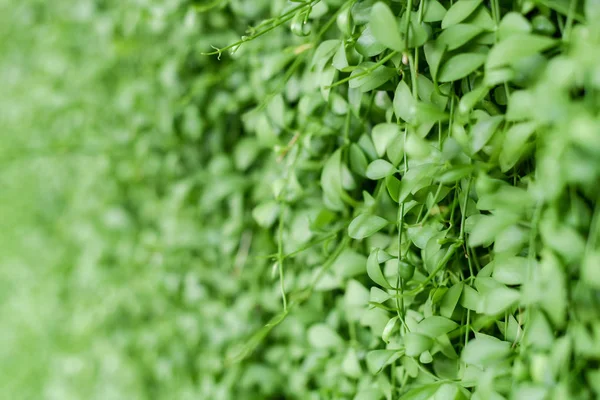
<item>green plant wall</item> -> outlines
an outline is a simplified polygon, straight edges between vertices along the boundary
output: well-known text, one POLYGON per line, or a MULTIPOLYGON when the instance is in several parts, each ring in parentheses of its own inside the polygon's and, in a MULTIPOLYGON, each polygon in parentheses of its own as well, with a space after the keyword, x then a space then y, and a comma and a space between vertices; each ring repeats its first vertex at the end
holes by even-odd
POLYGON ((600 217, 598 209, 600 174, 600 3, 594 0, 417 0, 387 1, 356 0, 72 1, 0 1, 0 77, 5 84, 0 96, 0 124, 5 135, 0 144, 0 365, 0 394, 11 399, 491 399, 593 399, 600 394, 600 217))

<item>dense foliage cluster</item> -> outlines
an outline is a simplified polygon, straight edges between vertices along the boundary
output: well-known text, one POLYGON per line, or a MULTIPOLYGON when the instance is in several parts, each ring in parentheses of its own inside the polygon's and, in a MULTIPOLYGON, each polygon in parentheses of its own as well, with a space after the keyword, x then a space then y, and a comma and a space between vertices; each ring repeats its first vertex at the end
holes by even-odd
POLYGON ((0 1, 0 78, 7 84, 0 100, 0 123, 7 137, 0 145, 0 320, 0 363, 8 367, 0 374, 0 393, 14 399, 471 399, 591 399, 600 396, 600 4, 599 0, 171 0, 0 1))

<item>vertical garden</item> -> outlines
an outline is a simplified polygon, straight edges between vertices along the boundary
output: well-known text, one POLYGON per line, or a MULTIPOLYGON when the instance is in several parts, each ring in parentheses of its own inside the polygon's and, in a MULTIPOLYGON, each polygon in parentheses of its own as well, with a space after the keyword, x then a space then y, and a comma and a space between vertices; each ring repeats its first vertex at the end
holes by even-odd
POLYGON ((600 0, 54 0, 0 0, 0 293, 0 399, 168 399, 529 400, 596 399, 600 391, 600 0))

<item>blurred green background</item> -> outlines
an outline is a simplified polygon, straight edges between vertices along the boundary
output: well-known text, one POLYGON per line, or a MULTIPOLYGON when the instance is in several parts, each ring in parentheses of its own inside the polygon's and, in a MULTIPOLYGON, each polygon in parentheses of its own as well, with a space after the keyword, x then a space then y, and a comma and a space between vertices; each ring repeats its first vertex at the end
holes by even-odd
MULTIPOLYGON (((0 0, 0 267, 0 399, 69 399, 224 398, 216 393, 212 375, 204 373, 203 368, 222 370, 218 361, 226 335, 213 339, 204 338, 205 332, 236 334, 230 325, 236 323, 226 311, 202 300, 210 294, 211 288, 200 283, 208 266, 220 257, 227 265, 243 217, 229 216, 229 207, 219 208, 219 197, 205 215, 199 205, 203 166, 225 146, 222 136, 226 123, 216 119, 223 104, 236 105, 227 95, 226 63, 198 55, 208 40, 236 37, 228 28, 232 21, 217 12, 210 19, 196 12, 189 1, 0 0), (207 107, 208 95, 218 81, 223 94, 211 93, 212 109, 207 107), (220 237, 225 217, 231 225, 226 241, 220 237), (200 346, 210 345, 212 352, 201 355, 200 346), (210 137, 202 136, 208 123, 210 137)), ((213 304, 228 304, 226 293, 213 304)), ((235 129, 228 128, 229 139, 238 137, 235 129)), ((221 272, 213 271, 209 279, 220 279, 221 272)))

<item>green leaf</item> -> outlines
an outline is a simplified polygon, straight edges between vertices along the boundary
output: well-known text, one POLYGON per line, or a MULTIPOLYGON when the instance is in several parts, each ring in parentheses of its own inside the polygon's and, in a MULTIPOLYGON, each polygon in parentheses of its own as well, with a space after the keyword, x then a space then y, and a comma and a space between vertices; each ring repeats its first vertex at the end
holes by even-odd
POLYGON ((440 305, 440 313, 443 317, 450 318, 454 312, 454 311, 462 293, 464 283, 460 282, 450 287, 444 296, 440 305))
POLYGON ((349 88, 357 88, 362 92, 370 91, 377 88, 388 81, 392 77, 396 74, 396 71, 392 68, 381 66, 377 67, 374 71, 369 69, 374 67, 376 63, 370 62, 362 62, 360 66, 353 70, 351 74, 352 79, 349 82, 349 88))
POLYGON ((374 350, 367 353, 366 358, 367 367, 370 373, 374 375, 380 372, 384 368, 392 363, 402 356, 402 352, 395 350, 374 350))
POLYGON ((378 159, 370 163, 367 168, 366 175, 369 179, 378 180, 394 174, 396 172, 396 168, 389 162, 382 159, 378 159))
POLYGON ((500 166, 502 171, 506 172, 516 164, 522 156, 526 148, 526 144, 537 128, 538 124, 535 122, 525 122, 513 125, 506 133, 499 159, 500 166))
POLYGON ((463 78, 476 71, 479 67, 483 65, 486 59, 486 55, 477 53, 463 53, 454 56, 447 60, 440 68, 438 79, 439 82, 446 82, 455 81, 463 78))
POLYGON ((514 34, 494 46, 488 55, 485 65, 485 70, 497 68, 507 65, 513 65, 522 58, 527 57, 548 49, 557 44, 556 40, 547 37, 530 34, 514 34))
POLYGON ((431 400, 441 385, 438 383, 432 383, 434 384, 429 384, 418 387, 410 390, 404 394, 398 399, 403 400, 431 400))
POLYGON ((365 57, 372 57, 377 55, 383 52, 386 48, 386 46, 377 41, 373 34, 370 23, 362 32, 356 43, 355 47, 358 53, 359 53, 365 57))
POLYGON ((441 3, 436 0, 430 0, 424 3, 425 9, 423 19, 424 22, 434 22, 441 21, 444 17, 447 11, 441 3))
POLYGON ((433 81, 437 83, 437 77, 440 64, 443 56, 445 52, 445 46, 437 41, 432 41, 434 42, 429 42, 424 45, 424 51, 427 63, 430 69, 430 71, 433 81))
POLYGON ((354 219, 350 224, 348 228, 348 232, 350 237, 354 239, 362 239, 370 236, 382 229, 387 225, 388 225, 388 221, 381 217, 369 214, 361 214, 354 219))
POLYGON ((444 171, 436 177, 436 181, 447 184, 456 182, 470 175, 474 170, 474 165, 469 164, 467 165, 462 165, 454 166, 444 171))
POLYGON ((335 349, 342 345, 343 345, 343 340, 332 328, 325 324, 317 324, 309 327, 307 334, 308 338, 308 342, 315 348, 324 349, 335 349))
POLYGON ((388 193, 394 202, 398 203, 399 201, 399 197, 401 185, 400 180, 395 177, 396 176, 390 175, 388 176, 387 176, 385 180, 386 186, 388 193))
POLYGON ((370 25, 373 35, 378 42, 393 50, 399 51, 403 51, 405 47, 404 42, 401 37, 398 25, 395 17, 389 7, 384 2, 377 2, 372 8, 371 12, 370 25))
MULTIPOLYGON (((496 25, 490 14, 487 7, 479 7, 463 22, 477 26, 490 33, 496 31, 496 25)), ((494 39, 490 44, 495 42, 494 39)), ((491 37, 495 39, 493 35, 491 37)))
POLYGON ((500 232, 508 226, 511 225, 518 220, 518 216, 514 215, 509 215, 501 213, 497 213, 493 215, 484 215, 478 216, 477 220, 470 233, 468 242, 470 247, 474 247, 482 245, 489 246, 500 232))
POLYGON ((349 348, 347 351, 345 356, 342 362, 341 368, 345 375, 355 379, 360 378, 363 372, 362 371, 356 351, 354 348, 349 348))
POLYGON ((382 157, 386 154, 386 150, 390 143, 400 135, 399 128, 398 124, 386 123, 382 123, 374 126, 371 133, 372 139, 378 156, 382 157))
POLYGON ((446 46, 448 51, 454 50, 464 45, 481 33, 483 29, 474 25, 464 24, 457 24, 443 30, 436 40, 442 46, 446 46))
POLYGON ((327 40, 322 42, 321 42, 315 51, 311 64, 312 67, 317 67, 314 69, 318 71, 322 70, 329 61, 336 51, 341 42, 340 40, 327 40))
MULTIPOLYGON (((354 322, 359 321, 370 300, 369 297, 369 291, 358 281, 350 279, 346 286, 346 291, 344 295, 344 308, 346 319, 350 322, 354 322)), ((364 270, 364 264, 363 266, 363 272, 364 270)))
POLYGON ((433 340, 429 337, 422 334, 413 332, 408 332, 404 337, 405 350, 405 354, 410 357, 417 357, 423 352, 430 349, 433 344, 433 340))
POLYGON ((416 101, 413 96, 408 85, 404 81, 400 81, 396 89, 394 97, 393 104, 394 111, 397 117, 402 120, 410 123, 414 122, 416 117, 416 101))
POLYGON ((252 214, 253 217, 260 227, 267 228, 272 226, 275 221, 276 221, 279 214, 279 205, 274 201, 268 201, 258 205, 253 209, 252 214))
POLYGON ((479 334, 476 338, 468 342, 461 355, 461 358, 465 363, 474 365, 483 368, 490 366, 508 356, 511 350, 511 344, 500 340, 491 336, 479 334))
POLYGON ((361 176, 365 177, 368 164, 368 161, 364 153, 358 145, 354 143, 352 143, 349 148, 349 158, 350 166, 351 170, 361 176))
MULTIPOLYGON (((419 16, 418 12, 412 12, 410 23, 408 42, 409 48, 417 48, 422 46, 428 40, 432 33, 432 30, 430 26, 424 22, 419 23, 419 16)), ((406 17, 404 13, 401 18, 400 25, 400 32, 406 32, 406 17)))
POLYGON ((339 211, 344 209, 344 204, 341 198, 342 193, 341 162, 341 149, 337 149, 330 157, 325 164, 323 168, 320 181, 326 206, 333 210, 339 211))
POLYGON ((520 297, 520 292, 516 290, 504 287, 499 287, 483 293, 483 313, 493 315, 503 312, 516 303, 520 297))
POLYGON ((416 332, 430 337, 435 339, 440 336, 448 333, 452 331, 458 327, 457 323, 447 318, 440 316, 431 316, 426 318, 419 322, 416 332))
MULTIPOLYGON (((367 261, 367 273, 370 279, 382 287, 388 289, 392 288, 387 279, 382 272, 378 258, 379 249, 374 249, 370 254, 367 261)), ((387 298, 388 297, 386 293, 387 298)))
POLYGON ((455 384, 443 383, 439 388, 435 394, 433 400, 466 400, 470 398, 470 393, 464 388, 455 384))
POLYGON ((589 287, 593 288, 597 290, 600 289, 600 251, 594 250, 586 253, 583 259, 581 270, 582 282, 589 287))
POLYGON ((475 311, 480 312, 482 308, 482 297, 479 292, 470 286, 464 284, 460 302, 461 306, 467 309, 475 311))
POLYGON ((389 343, 390 342, 390 338, 399 324, 399 318, 398 316, 394 316, 389 320, 384 329, 382 335, 382 339, 385 343, 389 343))
POLYGON ((539 267, 539 273, 537 276, 537 283, 536 288, 540 296, 539 303, 554 325, 559 328, 563 326, 566 319, 568 299, 567 286, 566 287, 567 278, 565 270, 557 256, 546 248, 542 252, 542 258, 539 267))
POLYGON ((452 25, 458 24, 464 20, 475 11, 482 2, 482 0, 458 0, 453 4, 447 12, 442 21, 442 28, 445 29, 452 25))
POLYGON ((509 285, 516 285, 521 284, 524 282, 527 275, 529 260, 526 258, 514 256, 516 257, 500 257, 493 261, 494 262, 493 273, 493 278, 502 283, 509 285))
POLYGON ((473 90, 465 94, 460 100, 458 109, 461 114, 468 114, 475 106, 478 103, 488 94, 489 90, 488 86, 482 84, 473 90))
POLYGON ((343 278, 347 278, 362 274, 363 274, 367 259, 364 255, 350 249, 344 249, 340 255, 335 260, 329 269, 336 275, 343 278))
POLYGON ((508 12, 502 19, 499 25, 498 30, 498 36, 501 41, 507 38, 512 35, 517 34, 526 34, 531 32, 531 26, 527 19, 519 13, 515 12, 508 12))
POLYGON ((449 115, 442 110, 437 106, 435 104, 423 102, 416 102, 416 122, 419 124, 425 124, 429 123, 434 124, 434 123, 447 121, 449 119, 449 115))
POLYGON ((369 302, 376 303, 383 303, 391 298, 391 296, 385 291, 377 287, 371 287, 369 297, 369 302))
POLYGON ((472 143, 472 151, 475 153, 480 151, 487 143, 492 137, 497 130, 500 124, 503 120, 503 116, 494 116, 480 119, 471 129, 472 143))

